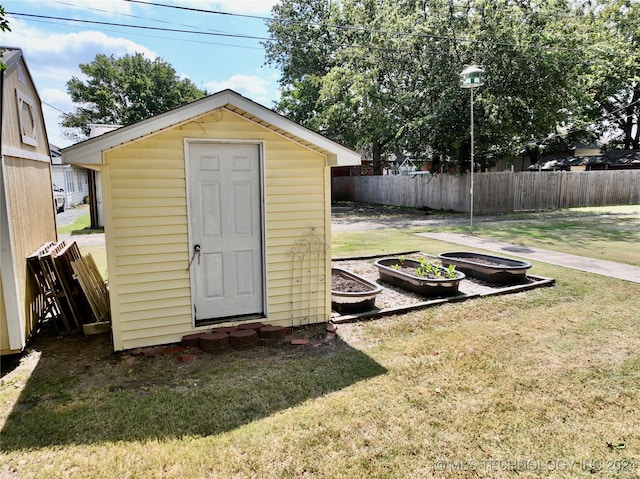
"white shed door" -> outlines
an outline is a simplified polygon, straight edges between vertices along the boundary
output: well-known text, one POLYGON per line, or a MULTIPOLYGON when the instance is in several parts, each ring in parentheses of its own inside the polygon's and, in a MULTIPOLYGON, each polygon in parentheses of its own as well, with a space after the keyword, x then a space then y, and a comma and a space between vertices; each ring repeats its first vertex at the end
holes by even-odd
POLYGON ((194 300, 196 323, 234 316, 263 314, 263 268, 260 165, 260 155, 259 146, 254 144, 190 143, 189 151, 190 171, 190 234, 192 262, 190 267, 194 300))

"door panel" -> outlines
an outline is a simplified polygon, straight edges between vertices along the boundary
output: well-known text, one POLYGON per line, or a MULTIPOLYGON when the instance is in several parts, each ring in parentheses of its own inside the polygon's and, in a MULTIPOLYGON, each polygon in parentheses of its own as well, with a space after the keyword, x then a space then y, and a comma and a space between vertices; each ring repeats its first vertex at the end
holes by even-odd
POLYGON ((199 244, 200 251, 191 250, 195 257, 191 264, 191 271, 196 321, 204 321, 233 316, 263 314, 263 264, 261 207, 262 199, 259 149, 258 145, 207 143, 191 143, 189 147, 190 175, 190 212, 189 223, 192 248, 199 244))
POLYGON ((221 234, 222 227, 221 224, 221 200, 220 187, 219 183, 209 184, 202 182, 201 185, 201 205, 208 205, 201 214, 203 219, 203 232, 205 236, 213 237, 221 234))

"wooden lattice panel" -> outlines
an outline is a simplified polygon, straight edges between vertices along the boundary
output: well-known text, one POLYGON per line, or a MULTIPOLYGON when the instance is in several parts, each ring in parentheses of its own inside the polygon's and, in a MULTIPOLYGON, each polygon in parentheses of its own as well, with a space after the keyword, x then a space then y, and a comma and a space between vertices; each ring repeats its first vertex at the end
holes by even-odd
POLYGON ((110 321, 109 298, 107 287, 90 253, 70 262, 79 283, 88 301, 92 311, 98 321, 110 321))

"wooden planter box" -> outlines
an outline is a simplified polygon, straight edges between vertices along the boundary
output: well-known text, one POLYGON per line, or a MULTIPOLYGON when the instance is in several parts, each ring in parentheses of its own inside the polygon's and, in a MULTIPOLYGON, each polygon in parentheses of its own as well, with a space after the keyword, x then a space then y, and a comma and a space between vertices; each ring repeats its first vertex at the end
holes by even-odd
MULTIPOLYGON (((391 257, 377 260, 374 264, 378 269, 380 280, 425 297, 452 296, 457 295, 460 282, 465 278, 465 274, 456 270, 456 278, 437 278, 419 277, 400 270, 392 268, 393 265, 402 264, 406 267, 414 270, 420 266, 420 262, 412 259, 405 259, 401 262, 400 258, 391 257)), ((440 268, 443 273, 447 270, 444 268, 440 268)))
POLYGON ((359 313, 374 309, 375 305, 376 295, 382 291, 382 287, 344 269, 333 267, 332 273, 331 305, 333 310, 341 314, 359 313), (341 285, 340 289, 335 289, 334 284, 341 285))
POLYGON ((465 273, 467 276, 485 281, 490 283, 503 284, 520 284, 527 281, 527 271, 532 265, 528 262, 474 252, 448 252, 437 255, 443 266, 455 265, 456 269, 465 273))

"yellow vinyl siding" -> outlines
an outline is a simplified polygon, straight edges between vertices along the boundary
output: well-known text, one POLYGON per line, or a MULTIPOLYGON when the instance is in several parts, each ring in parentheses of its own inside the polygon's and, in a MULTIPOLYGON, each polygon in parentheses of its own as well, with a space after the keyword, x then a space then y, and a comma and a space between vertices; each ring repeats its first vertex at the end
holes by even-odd
POLYGON ((104 152, 106 178, 104 191, 110 196, 106 201, 111 216, 105 232, 114 256, 109 266, 109 278, 112 289, 114 344, 116 350, 179 341, 182 335, 204 329, 193 327, 189 270, 188 219, 184 139, 234 140, 263 143, 265 235, 266 246, 265 263, 267 271, 267 316, 263 321, 275 324, 295 325, 309 322, 309 317, 326 319, 326 263, 330 254, 327 248, 313 263, 312 274, 321 279, 315 282, 319 289, 310 296, 307 285, 300 286, 292 272, 292 249, 313 228, 326 243, 327 193, 326 160, 324 156, 228 111, 216 112, 123 146, 104 152))
MULTIPOLYGON (((182 297, 186 294, 189 296, 190 292, 188 288, 172 288, 163 290, 146 291, 145 294, 146 303, 151 307, 145 309, 153 309, 153 305, 156 305, 160 301, 175 307, 177 304, 176 300, 182 297)), ((144 302, 140 302, 139 296, 135 293, 131 293, 129 294, 123 294, 120 298, 120 310, 123 312, 128 312, 138 307, 138 304, 142 304, 144 308, 144 302)))

